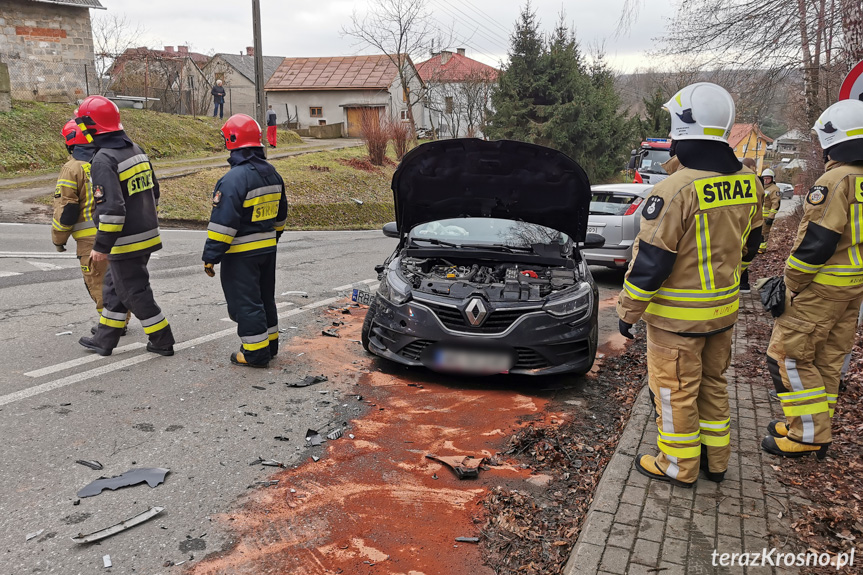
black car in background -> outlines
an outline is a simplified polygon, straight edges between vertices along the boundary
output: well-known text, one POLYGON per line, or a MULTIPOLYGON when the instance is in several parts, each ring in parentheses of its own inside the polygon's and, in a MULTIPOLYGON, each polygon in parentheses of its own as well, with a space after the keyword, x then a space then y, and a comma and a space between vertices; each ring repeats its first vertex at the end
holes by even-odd
MULTIPOLYGON (((589 180, 580 166, 564 154, 548 148, 520 142, 453 139, 423 144, 405 155, 392 180, 397 221, 384 227, 384 233, 399 240, 397 249, 378 270, 381 283, 369 309, 362 331, 362 343, 369 352, 407 366, 424 366, 439 371, 475 374, 517 373, 522 374, 586 373, 593 364, 597 343, 597 288, 579 250, 584 247, 591 194, 589 180)), ((601 247, 603 239, 591 233, 589 247, 601 247)))

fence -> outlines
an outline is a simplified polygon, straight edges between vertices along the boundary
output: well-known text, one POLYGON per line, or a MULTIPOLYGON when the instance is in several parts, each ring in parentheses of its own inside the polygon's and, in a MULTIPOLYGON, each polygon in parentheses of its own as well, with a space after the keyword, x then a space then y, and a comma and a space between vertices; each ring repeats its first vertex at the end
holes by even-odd
POLYGON ((45 59, 22 58, 19 54, 0 52, 0 60, 8 66, 12 99, 49 102, 76 103, 90 94, 95 93, 96 77, 92 66, 85 63, 56 61, 45 59))

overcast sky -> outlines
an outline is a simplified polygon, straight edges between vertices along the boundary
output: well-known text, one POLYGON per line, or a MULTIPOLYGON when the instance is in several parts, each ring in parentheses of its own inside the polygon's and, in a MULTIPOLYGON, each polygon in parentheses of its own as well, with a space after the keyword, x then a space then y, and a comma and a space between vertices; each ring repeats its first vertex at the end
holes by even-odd
MULTIPOLYGON (((184 44, 201 53, 230 52, 237 53, 252 45, 251 0, 101 0, 111 13, 125 14, 130 21, 140 24, 146 31, 140 43, 151 47, 184 44)), ((369 4, 368 0, 347 1, 343 0, 261 0, 263 54, 270 56, 332 56, 371 53, 370 49, 341 34, 342 27, 348 24, 353 11, 364 12, 369 4)), ((655 0, 645 0, 637 22, 629 33, 621 37, 614 36, 624 0, 532 0, 543 30, 552 29, 561 10, 565 6, 567 22, 573 26, 584 49, 589 50, 591 46, 603 45, 609 62, 619 72, 629 72, 648 63, 645 52, 653 47, 653 39, 661 35, 668 18, 673 15, 672 3, 655 0)), ((430 11, 443 29, 453 28, 456 39, 453 48, 466 47, 468 56, 493 65, 506 58, 510 34, 523 2, 515 0, 428 0, 430 11)))

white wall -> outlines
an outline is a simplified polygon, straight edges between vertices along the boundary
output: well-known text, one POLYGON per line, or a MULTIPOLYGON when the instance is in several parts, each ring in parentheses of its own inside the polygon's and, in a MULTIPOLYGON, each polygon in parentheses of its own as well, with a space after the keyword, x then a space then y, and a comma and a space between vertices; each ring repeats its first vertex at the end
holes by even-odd
POLYGON ((273 108, 277 115, 277 119, 280 124, 288 119, 285 104, 289 106, 291 117, 298 116, 301 129, 313 125, 318 125, 320 120, 325 120, 327 124, 347 123, 346 111, 341 104, 385 104, 388 108, 391 104, 390 94, 386 91, 340 90, 323 91, 319 90, 312 91, 267 91, 267 101, 273 108), (322 107, 323 116, 319 118, 311 118, 309 107, 322 107))

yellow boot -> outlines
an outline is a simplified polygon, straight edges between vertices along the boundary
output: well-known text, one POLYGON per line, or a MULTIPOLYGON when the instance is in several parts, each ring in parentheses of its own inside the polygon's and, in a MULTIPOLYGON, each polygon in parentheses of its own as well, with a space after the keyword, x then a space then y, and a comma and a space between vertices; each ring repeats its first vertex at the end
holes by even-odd
POLYGON ((796 458, 805 456, 813 452, 818 459, 824 459, 826 456, 828 445, 811 445, 799 443, 786 437, 776 438, 772 436, 766 436, 762 441, 761 445, 763 450, 772 454, 790 458, 796 458))
POLYGON ((635 468, 639 473, 652 479, 667 482, 680 487, 689 488, 693 487, 695 483, 686 483, 670 477, 661 470, 658 467, 654 456, 642 454, 637 454, 634 464, 635 468))
POLYGON ((775 438, 782 438, 787 437, 788 433, 788 429, 787 424, 785 421, 774 420, 769 423, 768 427, 768 431, 771 436, 775 438))

